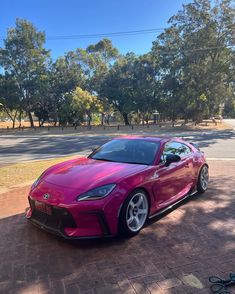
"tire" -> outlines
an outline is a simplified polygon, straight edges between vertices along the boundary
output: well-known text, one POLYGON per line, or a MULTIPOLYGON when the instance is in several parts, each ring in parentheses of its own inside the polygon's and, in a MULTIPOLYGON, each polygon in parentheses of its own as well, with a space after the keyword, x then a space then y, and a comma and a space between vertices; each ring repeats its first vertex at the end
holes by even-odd
POLYGON ((198 177, 197 188, 197 189, 199 193, 203 193, 207 190, 209 181, 209 170, 207 165, 203 165, 201 169, 198 177))
POLYGON ((148 217, 149 211, 149 204, 148 197, 145 191, 141 189, 137 189, 134 191, 128 196, 123 205, 119 216, 119 233, 127 237, 131 237, 134 236, 139 233, 139 232, 143 227, 148 217))

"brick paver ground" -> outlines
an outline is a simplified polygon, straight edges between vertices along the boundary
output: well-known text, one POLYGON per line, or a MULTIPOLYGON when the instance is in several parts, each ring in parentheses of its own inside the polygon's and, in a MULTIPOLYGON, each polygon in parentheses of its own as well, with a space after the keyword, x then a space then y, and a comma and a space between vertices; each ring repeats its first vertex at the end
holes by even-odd
POLYGON ((121 293, 209 293, 208 275, 217 275, 226 277, 231 271, 235 272, 235 162, 219 162, 210 162, 211 181, 209 190, 204 194, 195 196, 160 219, 155 219, 137 236, 128 240, 117 238, 105 240, 94 240, 79 242, 67 242, 39 230, 27 223, 23 216, 23 212, 27 204, 26 196, 28 191, 28 187, 22 188, 0 195, 0 293, 82 293, 86 294, 121 293))

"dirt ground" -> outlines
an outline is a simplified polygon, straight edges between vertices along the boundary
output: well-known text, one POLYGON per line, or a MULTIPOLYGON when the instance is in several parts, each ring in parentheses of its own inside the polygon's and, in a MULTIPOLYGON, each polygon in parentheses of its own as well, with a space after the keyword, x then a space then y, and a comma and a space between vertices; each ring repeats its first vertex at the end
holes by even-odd
MULTIPOLYGON (((188 124, 184 125, 182 120, 175 122, 175 127, 179 127, 199 130, 197 129, 217 130, 221 130, 229 128, 229 126, 224 122, 217 120, 216 123, 211 120, 206 120, 199 124, 195 125, 194 123, 190 122, 188 124)), ((12 122, 1 122, 0 120, 0 129, 5 130, 3 129, 7 129, 11 130, 12 128, 12 122)), ((169 122, 161 122, 161 128, 171 128, 173 123, 169 122)), ((145 129, 149 127, 156 126, 156 125, 151 125, 151 123, 148 127, 148 125, 134 125, 134 128, 139 128, 139 129, 143 128, 145 129)), ((45 123, 43 127, 38 129, 42 129, 50 127, 51 129, 58 128, 60 127, 54 127, 53 124, 45 123)), ((117 122, 117 124, 108 126, 106 124, 105 129, 106 131, 111 130, 113 129, 111 128, 117 128, 118 124, 117 122)), ((22 122, 22 123, 21 127, 26 129, 29 128, 30 130, 30 123, 28 122, 22 122)), ((87 130, 87 126, 84 125, 77 128, 83 130, 87 130)), ((131 128, 128 126, 124 126, 123 124, 119 124, 121 128, 131 128)), ((104 129, 104 127, 102 126, 93 126, 93 128, 98 128, 104 129)), ((15 127, 16 129, 19 128, 19 124, 20 123, 16 122, 15 127)), ((38 128, 38 123, 39 122, 35 121, 35 127, 38 128)), ((158 127, 160 125, 158 124, 157 124, 158 127)))

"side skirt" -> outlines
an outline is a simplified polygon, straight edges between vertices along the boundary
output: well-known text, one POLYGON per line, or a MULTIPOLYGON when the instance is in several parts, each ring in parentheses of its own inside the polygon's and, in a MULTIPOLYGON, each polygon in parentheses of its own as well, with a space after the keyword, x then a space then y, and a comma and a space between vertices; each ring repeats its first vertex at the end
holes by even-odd
POLYGON ((194 195, 198 192, 197 190, 193 190, 191 193, 187 194, 182 198, 169 206, 159 211, 158 211, 152 215, 148 217, 150 218, 149 219, 153 218, 162 214, 169 210, 170 210, 174 207, 178 205, 178 204, 182 202, 188 198, 194 195))

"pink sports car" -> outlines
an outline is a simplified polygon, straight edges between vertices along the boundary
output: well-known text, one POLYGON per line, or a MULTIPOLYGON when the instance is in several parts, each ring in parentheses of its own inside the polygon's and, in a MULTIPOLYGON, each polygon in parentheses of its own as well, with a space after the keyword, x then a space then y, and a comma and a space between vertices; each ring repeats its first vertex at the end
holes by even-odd
POLYGON ((209 179, 208 168, 204 155, 197 146, 177 138, 169 138, 134 136, 127 136, 114 139, 93 151, 87 158, 79 158, 60 163, 47 169, 33 184, 28 197, 30 206, 26 211, 26 217, 35 225, 47 231, 69 239, 73 239, 110 236, 120 233, 127 236, 132 236, 138 233, 143 227, 148 219, 158 215, 197 191, 201 193, 206 191, 209 179))

